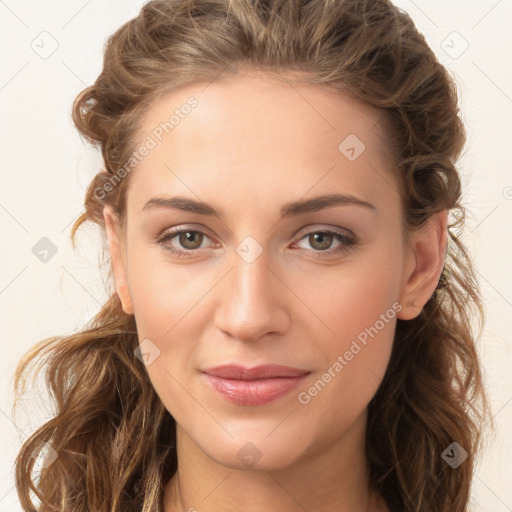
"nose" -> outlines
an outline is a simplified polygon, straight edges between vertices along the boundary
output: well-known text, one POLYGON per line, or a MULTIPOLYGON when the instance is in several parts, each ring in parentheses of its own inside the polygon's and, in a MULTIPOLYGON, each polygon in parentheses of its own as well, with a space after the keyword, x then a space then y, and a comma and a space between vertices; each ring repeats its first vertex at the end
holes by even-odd
POLYGON ((265 335, 283 333, 288 329, 290 319, 286 304, 286 294, 291 294, 282 279, 270 266, 264 252, 254 261, 249 263, 236 254, 234 260, 234 264, 225 279, 224 285, 219 288, 218 306, 215 315, 216 327, 227 335, 245 342, 257 341, 265 335))

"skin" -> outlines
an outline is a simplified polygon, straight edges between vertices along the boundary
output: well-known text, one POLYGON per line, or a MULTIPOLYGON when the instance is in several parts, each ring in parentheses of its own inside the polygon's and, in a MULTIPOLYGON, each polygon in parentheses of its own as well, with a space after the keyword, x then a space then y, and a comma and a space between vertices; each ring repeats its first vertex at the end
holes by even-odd
POLYGON ((127 227, 123 233, 114 211, 107 205, 104 214, 117 291, 126 313, 135 315, 140 341, 149 339, 161 352, 146 368, 155 390, 177 423, 178 473, 165 485, 165 512, 197 510, 203 512, 259 511, 278 512, 383 512, 389 510, 381 497, 370 492, 364 445, 368 403, 375 394, 388 365, 397 317, 407 321, 417 316, 437 285, 445 257, 447 211, 434 215, 423 229, 404 236, 401 229, 403 212, 382 123, 382 112, 314 85, 291 85, 263 73, 241 74, 209 84, 197 84, 162 96, 147 112, 139 131, 140 142, 192 94, 199 104, 133 169, 127 195, 127 227), (258 406, 236 406, 210 388, 199 370, 225 363, 238 363, 250 367, 272 362, 311 371, 302 386, 272 402, 258 406), (298 393, 309 389, 365 329, 371 326, 397 302, 401 308, 307 405, 299 402, 298 393), (339 205, 281 220, 279 211, 284 203, 330 193, 347 193, 375 205, 375 210, 355 205, 339 205), (222 218, 163 208, 143 209, 146 202, 157 195, 182 196, 207 202, 224 211, 222 218), (164 243, 182 251, 197 249, 192 257, 179 258, 154 241, 176 227, 204 232, 188 243, 177 235, 164 243), (306 235, 332 229, 357 237, 356 245, 322 258, 325 253, 344 245, 334 237, 320 242, 306 235), (352 162, 337 147, 351 133, 365 143, 365 150, 352 162), (252 236, 263 252, 250 264, 236 250, 247 236, 252 236), (250 441, 258 461, 250 467, 238 454, 250 441))

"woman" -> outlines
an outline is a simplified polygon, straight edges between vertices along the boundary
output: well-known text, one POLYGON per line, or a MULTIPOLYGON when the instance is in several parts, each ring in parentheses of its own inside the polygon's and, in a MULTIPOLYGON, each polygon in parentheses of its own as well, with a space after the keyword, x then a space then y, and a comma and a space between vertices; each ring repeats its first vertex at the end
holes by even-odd
POLYGON ((101 76, 75 99, 72 117, 81 134, 101 148, 105 165, 89 185, 84 212, 72 230, 89 220, 102 227, 111 259, 113 294, 85 331, 47 340, 20 362, 15 379, 19 388, 29 364, 46 365, 47 382, 57 405, 56 415, 29 438, 17 457, 17 488, 24 510, 35 510, 29 495, 34 460, 43 448, 51 455, 44 460, 37 488, 41 511, 217 511, 466 512, 473 470, 487 405, 471 321, 483 312, 471 262, 459 238, 464 219, 460 182, 455 165, 466 138, 458 113, 456 87, 409 17, 387 1, 279 0, 152 1, 108 39, 101 76))

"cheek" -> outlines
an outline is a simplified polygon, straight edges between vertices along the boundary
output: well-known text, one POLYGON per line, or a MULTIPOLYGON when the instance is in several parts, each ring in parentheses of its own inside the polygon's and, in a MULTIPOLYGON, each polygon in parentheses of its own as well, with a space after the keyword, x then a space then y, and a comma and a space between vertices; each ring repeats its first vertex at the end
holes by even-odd
POLYGON ((132 301, 136 320, 139 343, 147 344, 156 355, 146 367, 149 378, 155 391, 168 411, 177 419, 193 418, 198 411, 191 407, 191 398, 185 391, 187 375, 183 372, 191 365, 197 341, 200 337, 198 331, 193 330, 201 323, 190 321, 201 314, 201 297, 207 292, 199 289, 195 282, 186 279, 178 266, 172 266, 162 261, 155 261, 150 265, 133 257, 132 273, 129 278, 132 301))
POLYGON ((375 250, 360 256, 359 254, 344 262, 339 268, 319 271, 315 275, 296 282, 301 284, 297 289, 297 294, 307 298, 307 302, 328 329, 323 329, 330 340, 327 344, 331 353, 344 347, 348 343, 362 333, 361 338, 364 338, 365 329, 378 323, 377 327, 381 330, 384 338, 391 338, 397 307, 392 308, 399 296, 401 274, 397 261, 400 257, 396 254, 389 254, 384 251, 375 250), (379 320, 387 314, 384 324, 379 320))
POLYGON ((374 255, 370 254, 358 261, 354 259, 345 272, 341 267, 335 281, 316 280, 316 292, 312 297, 310 289, 308 302, 316 307, 315 311, 329 329, 324 329, 326 336, 317 338, 318 351, 323 353, 322 366, 318 368, 314 380, 305 388, 300 402, 310 408, 311 413, 318 408, 322 411, 317 417, 330 413, 336 422, 349 423, 361 413, 376 392, 385 373, 391 353, 397 316, 402 306, 397 302, 399 286, 400 270, 396 262, 399 256, 381 253, 374 255))
POLYGON ((213 285, 214 281, 210 282, 209 277, 192 265, 179 265, 171 263, 166 257, 164 251, 160 249, 147 249, 134 247, 132 251, 128 279, 131 297, 137 322, 137 327, 140 336, 147 336, 151 335, 160 340, 172 339, 174 334, 182 325, 188 321, 188 315, 195 315, 201 308, 201 299, 213 285))

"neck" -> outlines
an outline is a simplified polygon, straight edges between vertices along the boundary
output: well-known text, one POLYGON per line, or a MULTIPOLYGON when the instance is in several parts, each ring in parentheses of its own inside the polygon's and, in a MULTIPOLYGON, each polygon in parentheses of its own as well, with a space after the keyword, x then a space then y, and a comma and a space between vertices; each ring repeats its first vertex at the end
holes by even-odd
POLYGON ((177 438, 178 470, 165 487, 164 500, 164 512, 238 512, 242 507, 245 512, 301 512, 306 510, 312 512, 389 512, 385 502, 377 493, 371 493, 365 447, 366 412, 356 420, 349 430, 333 442, 329 440, 324 449, 304 456, 285 467, 270 470, 227 467, 208 457, 177 424, 177 438))

